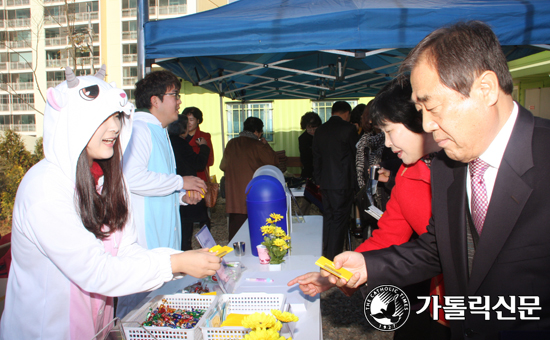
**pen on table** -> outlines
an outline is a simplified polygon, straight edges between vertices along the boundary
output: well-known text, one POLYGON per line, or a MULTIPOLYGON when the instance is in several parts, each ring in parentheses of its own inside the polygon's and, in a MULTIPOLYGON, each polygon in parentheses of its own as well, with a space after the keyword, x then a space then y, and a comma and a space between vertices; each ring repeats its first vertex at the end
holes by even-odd
POLYGON ((269 278, 246 278, 246 281, 259 282, 267 282, 269 283, 274 281, 273 279, 269 278))

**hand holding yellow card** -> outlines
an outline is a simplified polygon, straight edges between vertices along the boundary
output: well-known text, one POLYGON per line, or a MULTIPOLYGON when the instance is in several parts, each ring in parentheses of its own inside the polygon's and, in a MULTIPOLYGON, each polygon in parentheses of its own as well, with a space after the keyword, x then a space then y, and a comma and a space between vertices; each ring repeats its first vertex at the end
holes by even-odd
POLYGON ((217 245, 213 247, 208 250, 213 253, 216 253, 217 256, 221 258, 228 254, 230 252, 234 249, 228 246, 221 247, 220 245, 217 245))
POLYGON ((334 263, 322 255, 315 263, 317 265, 323 269, 336 276, 340 278, 344 278, 349 281, 353 275, 353 273, 343 268, 338 269, 338 270, 334 268, 334 263))

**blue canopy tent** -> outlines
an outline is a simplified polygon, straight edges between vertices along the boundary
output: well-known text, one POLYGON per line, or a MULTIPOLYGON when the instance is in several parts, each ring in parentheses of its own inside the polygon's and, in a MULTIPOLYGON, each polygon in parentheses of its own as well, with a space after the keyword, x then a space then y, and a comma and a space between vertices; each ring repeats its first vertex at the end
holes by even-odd
POLYGON ((322 100, 352 96, 372 96, 395 75, 401 62, 412 47, 433 30, 458 21, 481 20, 491 25, 498 37, 509 60, 518 58, 547 49, 550 38, 550 0, 306 0, 241 0, 214 10, 178 18, 145 23, 145 50, 146 58, 173 72, 187 81, 234 100, 246 101, 260 99, 303 98, 322 100))

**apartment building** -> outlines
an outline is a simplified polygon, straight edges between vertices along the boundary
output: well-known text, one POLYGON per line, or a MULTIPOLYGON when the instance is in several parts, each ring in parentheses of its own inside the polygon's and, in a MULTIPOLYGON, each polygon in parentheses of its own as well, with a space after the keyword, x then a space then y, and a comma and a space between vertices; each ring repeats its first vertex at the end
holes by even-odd
MULTIPOLYGON (((56 86, 65 79, 64 69, 67 65, 73 67, 78 75, 91 74, 103 64, 107 64, 107 81, 113 81, 133 98, 133 90, 137 77, 137 0, 0 0, 0 132, 9 129, 15 130, 22 135, 30 149, 36 139, 42 135, 43 115, 47 88, 56 86)), ((149 20, 158 20, 190 14, 228 4, 226 0, 149 0, 149 20)))

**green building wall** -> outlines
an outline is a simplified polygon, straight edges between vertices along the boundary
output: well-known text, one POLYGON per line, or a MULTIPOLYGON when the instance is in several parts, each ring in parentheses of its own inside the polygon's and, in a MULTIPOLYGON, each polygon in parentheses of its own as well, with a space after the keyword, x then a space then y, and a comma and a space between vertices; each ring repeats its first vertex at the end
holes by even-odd
POLYGON ((514 78, 514 85, 518 87, 518 101, 521 105, 525 105, 525 89, 550 87, 550 51, 545 51, 512 61, 508 63, 509 68, 513 78, 514 78))

